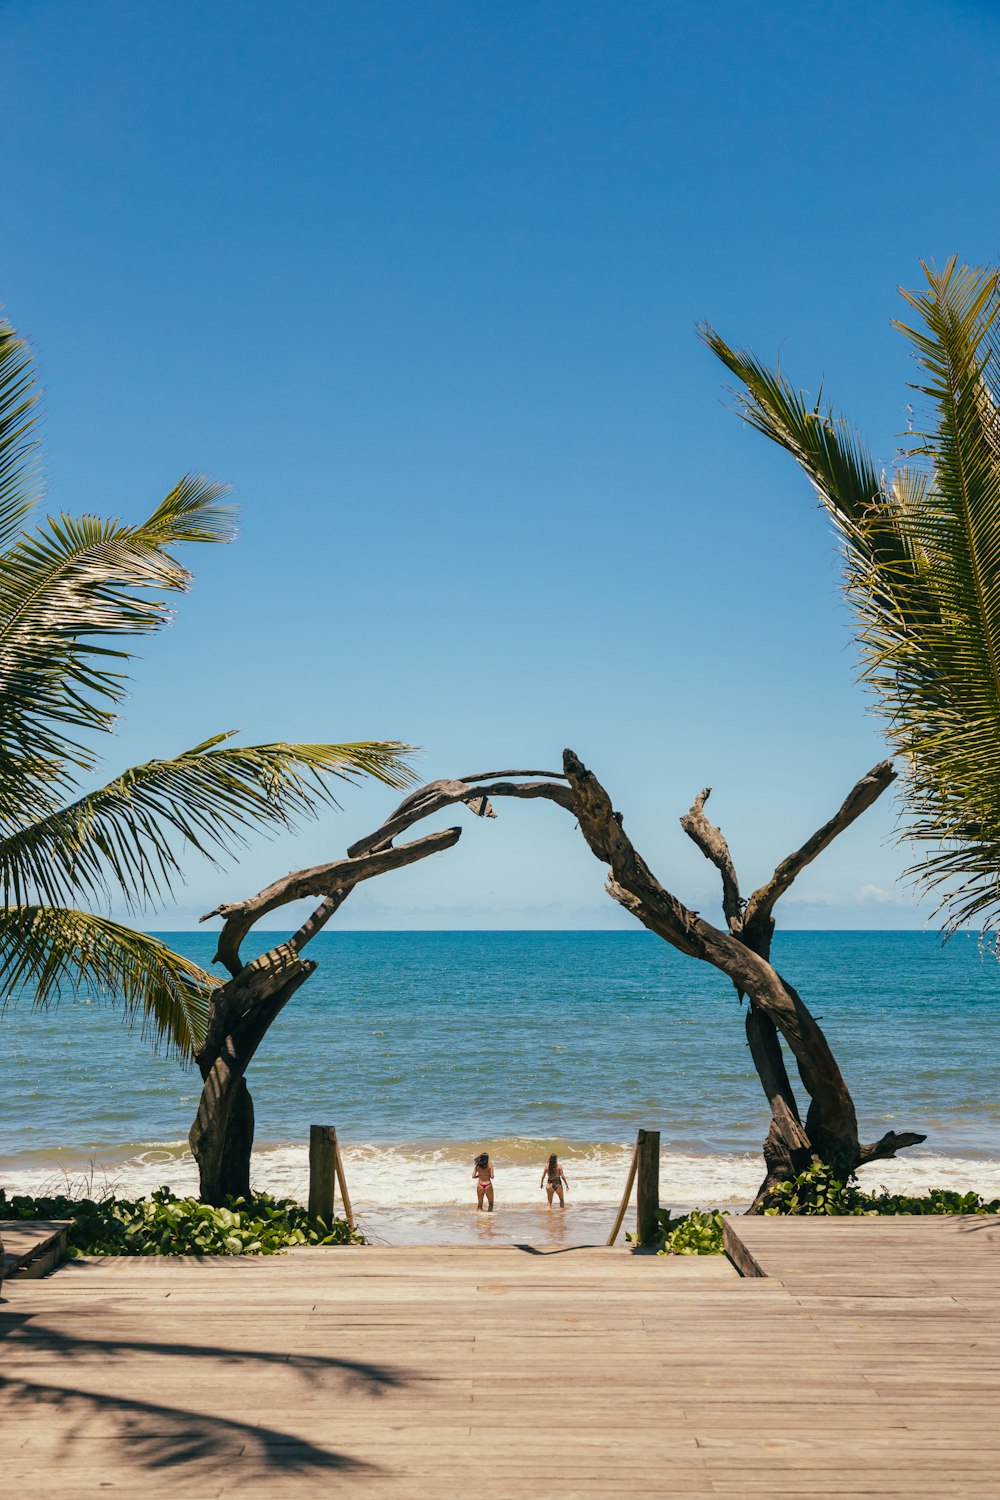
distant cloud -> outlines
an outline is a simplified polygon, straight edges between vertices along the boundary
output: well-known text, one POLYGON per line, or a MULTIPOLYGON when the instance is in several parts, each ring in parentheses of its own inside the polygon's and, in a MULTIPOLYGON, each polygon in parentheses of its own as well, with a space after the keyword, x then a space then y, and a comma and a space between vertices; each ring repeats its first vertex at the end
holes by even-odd
POLYGON ((839 900, 831 893, 823 890, 796 894, 794 890, 782 899, 784 906, 811 907, 827 907, 837 905, 839 900))
POLYGON ((864 884, 855 894, 855 900, 862 905, 883 904, 899 904, 895 896, 890 892, 874 884, 864 884))

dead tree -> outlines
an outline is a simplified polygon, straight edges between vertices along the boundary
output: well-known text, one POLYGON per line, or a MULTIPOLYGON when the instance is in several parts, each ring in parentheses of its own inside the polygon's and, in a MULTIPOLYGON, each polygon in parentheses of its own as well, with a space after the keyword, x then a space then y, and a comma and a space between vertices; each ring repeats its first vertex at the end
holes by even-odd
POLYGON ((231 977, 211 994, 205 1043, 195 1057, 204 1085, 189 1141, 199 1169, 201 1198, 218 1206, 228 1197, 250 1194, 250 1163, 254 1132, 253 1102, 244 1075, 267 1031, 317 965, 302 952, 361 882, 419 861, 456 844, 462 829, 450 827, 398 846, 394 841, 417 822, 450 806, 462 803, 479 817, 495 817, 490 797, 544 798, 571 808, 569 789, 544 771, 506 771, 432 783, 409 795, 379 829, 349 847, 346 858, 287 875, 244 902, 219 906, 200 920, 223 917, 216 957, 231 977), (246 964, 240 956, 240 947, 254 925, 268 913, 307 896, 321 899, 297 933, 246 964), (511 777, 543 777, 541 781, 509 781, 511 777))
POLYGON ((571 751, 565 751, 563 773, 504 771, 432 783, 409 795, 378 830, 349 847, 346 858, 290 874, 243 903, 219 906, 205 917, 223 917, 216 959, 228 969, 231 978, 212 994, 206 1043, 197 1056, 204 1087, 189 1141, 200 1171, 202 1197, 209 1203, 248 1193, 254 1110, 244 1074, 269 1027, 316 966, 302 951, 362 881, 413 863, 456 844, 461 832, 456 826, 398 846, 394 841, 419 821, 450 806, 463 804, 478 816, 495 817, 490 800, 505 796, 553 801, 574 815, 592 852, 611 867, 607 891, 649 929, 682 952, 712 964, 731 979, 741 998, 747 998, 746 1028, 751 1054, 773 1115, 764 1148, 766 1175, 753 1207, 762 1208, 774 1183, 792 1177, 816 1157, 844 1174, 926 1139, 922 1134, 889 1132, 874 1144, 860 1144, 854 1103, 825 1035, 799 995, 769 962, 776 903, 803 869, 884 792, 895 776, 887 761, 859 781, 836 814, 801 847, 779 865, 769 881, 744 902, 726 839, 705 817, 706 788, 681 824, 721 875, 726 930, 715 927, 661 886, 628 838, 604 788, 571 751), (260 917, 302 897, 321 897, 313 913, 291 938, 244 965, 239 946, 260 917), (809 1103, 803 1120, 785 1064, 781 1037, 791 1053, 809 1103))
POLYGON ((775 905, 803 869, 882 794, 896 776, 889 761, 881 763, 858 782, 836 814, 801 847, 778 865, 771 879, 743 901, 731 854, 722 832, 708 821, 703 810, 710 788, 702 791, 681 825, 720 873, 727 930, 720 930, 689 909, 661 885, 631 843, 605 789, 570 750, 564 753, 564 768, 581 830, 593 853, 610 866, 607 891, 647 927, 682 952, 710 963, 730 977, 741 999, 747 997, 746 1028, 751 1054, 771 1109, 771 1124, 764 1146, 766 1175, 752 1209, 762 1209, 775 1182, 790 1179, 817 1157, 845 1176, 866 1163, 894 1156, 898 1150, 924 1141, 923 1134, 888 1132, 874 1144, 860 1144, 854 1103, 823 1031, 794 988, 773 967, 770 960, 775 905), (809 1105, 803 1121, 785 1065, 779 1035, 791 1050, 809 1105))

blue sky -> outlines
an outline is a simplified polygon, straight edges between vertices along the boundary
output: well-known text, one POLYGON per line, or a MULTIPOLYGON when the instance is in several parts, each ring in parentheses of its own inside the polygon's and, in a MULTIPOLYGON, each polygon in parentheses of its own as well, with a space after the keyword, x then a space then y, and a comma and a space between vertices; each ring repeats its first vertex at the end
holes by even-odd
MULTIPOLYGON (((37 352, 46 389, 46 473, 51 507, 139 517, 188 469, 232 482, 243 514, 238 543, 192 556, 199 580, 170 632, 143 647, 127 717, 109 749, 109 770, 239 727, 250 740, 397 737, 419 745, 426 778, 495 766, 555 764, 568 743, 602 776, 663 883, 707 913, 718 904, 711 875, 676 821, 706 782, 748 886, 811 831, 884 750, 855 666, 831 532, 795 469, 725 409, 722 373, 693 335, 698 318, 782 363, 800 385, 826 388, 891 462, 905 418, 906 347, 889 326, 922 258, 994 260, 1000 247, 995 140, 1000 24, 993 6, 920 0, 876 5, 605 3, 126 4, 6 3, 0 9, 5 198, 0 297, 37 352)), ((620 926, 628 921, 602 893, 603 874, 561 810, 527 805, 468 826, 459 849, 353 896, 345 927, 620 926)), ((782 913, 786 926, 910 926, 927 917, 897 880, 908 859, 892 840, 897 810, 887 799, 805 875, 782 913)), ((298 837, 261 843, 225 874, 192 859, 178 903, 145 922, 172 929, 296 866, 333 856, 389 811, 391 793, 358 791, 298 837)))

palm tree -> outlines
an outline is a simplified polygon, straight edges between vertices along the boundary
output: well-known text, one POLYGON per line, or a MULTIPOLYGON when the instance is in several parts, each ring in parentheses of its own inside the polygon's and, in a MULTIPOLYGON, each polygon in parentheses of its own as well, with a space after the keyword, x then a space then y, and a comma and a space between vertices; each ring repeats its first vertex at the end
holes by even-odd
POLYGON ((369 776, 399 788, 413 781, 401 743, 234 745, 229 734, 218 734, 181 754, 131 768, 95 790, 82 791, 98 766, 92 737, 112 730, 126 684, 124 639, 158 630, 170 620, 164 595, 187 591, 192 577, 169 550, 181 542, 227 542, 233 535, 234 511, 222 502, 223 487, 187 475, 141 525, 63 515, 23 529, 39 497, 36 380, 30 352, 8 323, 0 321, 0 887, 0 1006, 27 994, 43 1006, 67 987, 97 989, 187 1058, 203 1041, 210 993, 219 981, 158 939, 89 909, 118 895, 132 911, 170 895, 184 853, 195 850, 215 861, 242 846, 251 827, 284 828, 331 799, 331 781, 369 776))
POLYGON ((792 454, 812 483, 844 541, 847 593, 858 617, 864 676, 874 689, 889 740, 902 759, 906 836, 933 846, 909 871, 919 887, 936 892, 949 931, 970 922, 995 928, 1000 911, 1000 382, 1000 287, 997 270, 960 265, 952 257, 941 271, 924 264, 925 288, 900 292, 916 318, 893 325, 909 339, 922 378, 914 386, 920 411, 899 464, 882 471, 856 433, 819 396, 813 400, 746 350, 732 348, 707 324, 700 331, 709 346, 737 378, 740 411, 752 426, 792 454))

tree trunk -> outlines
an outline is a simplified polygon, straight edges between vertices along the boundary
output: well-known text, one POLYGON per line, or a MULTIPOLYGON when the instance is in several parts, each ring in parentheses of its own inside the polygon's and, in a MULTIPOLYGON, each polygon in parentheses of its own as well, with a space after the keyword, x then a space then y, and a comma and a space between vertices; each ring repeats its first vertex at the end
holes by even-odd
POLYGON ((409 795, 380 828, 350 847, 346 858, 286 875, 247 901, 218 907, 206 917, 223 916, 216 959, 227 968, 231 977, 211 993, 206 1039, 196 1058, 204 1084, 189 1142, 199 1168, 201 1199, 218 1207, 230 1196, 248 1196, 254 1128, 253 1105, 244 1074, 270 1026, 317 965, 300 954, 361 881, 406 866, 455 845, 462 830, 447 828, 399 846, 392 841, 417 821, 452 805, 465 804, 477 817, 495 817, 489 797, 544 798, 570 807, 569 789, 546 780, 534 783, 499 780, 510 777, 549 777, 552 773, 532 771, 503 771, 462 780, 436 781, 409 795), (261 917, 303 897, 321 897, 320 903, 292 937, 246 965, 240 957, 240 944, 261 917), (489 789, 472 783, 491 782, 489 789))
POLYGON ((188 1139, 198 1165, 201 1200, 220 1207, 228 1197, 247 1197, 250 1193, 250 1165, 254 1134, 254 1114, 252 1100, 244 1074, 270 1025, 316 966, 300 958, 290 945, 282 944, 252 963, 213 993, 207 1039, 197 1059, 204 1083, 199 1108, 188 1139))
POLYGON ((747 1005, 745 1023, 749 1049, 771 1109, 772 1117, 768 1133, 763 1145, 766 1173, 765 1181, 760 1191, 765 1192, 772 1183, 791 1180, 809 1164, 812 1152, 811 1143, 799 1117, 798 1108, 786 1069, 778 1031, 771 1018, 751 1001, 747 1005))
POLYGON ((860 1144, 854 1102, 824 1033, 796 991, 770 964, 774 904, 808 863, 881 794, 895 776, 888 761, 877 767, 857 784, 837 813, 805 845, 781 863, 768 883, 743 902, 729 848, 719 829, 710 824, 702 811, 710 790, 703 791, 680 823, 720 872, 728 931, 717 929, 663 888, 630 842, 603 786, 570 750, 565 752, 564 765, 581 831, 595 855, 610 865, 609 892, 648 928, 683 952, 712 964, 730 977, 740 997, 749 999, 746 1027, 751 1054, 773 1114, 764 1147, 766 1175, 750 1212, 761 1212, 779 1182, 790 1180, 817 1158, 845 1177, 866 1162, 890 1156, 927 1138, 921 1134, 889 1132, 870 1147, 860 1144), (804 1124, 783 1059, 782 1038, 795 1058, 798 1074, 810 1101, 804 1124))
POLYGON ((211 1201, 216 1202, 221 1198, 249 1198, 251 1194, 250 1181, 250 1165, 254 1134, 254 1112, 252 1098, 244 1077, 239 1079, 227 1123, 218 1179, 212 1186, 214 1190, 211 1201))

